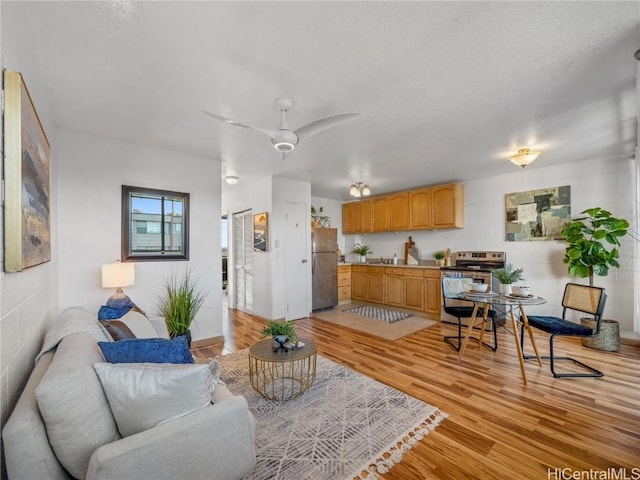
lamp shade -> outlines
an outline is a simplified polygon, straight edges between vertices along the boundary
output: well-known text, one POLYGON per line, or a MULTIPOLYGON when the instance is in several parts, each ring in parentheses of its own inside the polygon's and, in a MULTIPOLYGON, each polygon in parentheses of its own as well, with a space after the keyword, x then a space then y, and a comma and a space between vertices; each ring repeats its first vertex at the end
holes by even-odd
POLYGON ((103 288, 117 288, 134 285, 135 281, 135 276, 134 263, 124 263, 116 262, 118 263, 104 264, 102 266, 102 272, 101 279, 103 288))
POLYGON ((537 151, 532 151, 527 148, 518 149, 518 153, 510 157, 509 156, 509 160, 516 165, 520 166, 524 168, 535 160, 541 153, 537 151))

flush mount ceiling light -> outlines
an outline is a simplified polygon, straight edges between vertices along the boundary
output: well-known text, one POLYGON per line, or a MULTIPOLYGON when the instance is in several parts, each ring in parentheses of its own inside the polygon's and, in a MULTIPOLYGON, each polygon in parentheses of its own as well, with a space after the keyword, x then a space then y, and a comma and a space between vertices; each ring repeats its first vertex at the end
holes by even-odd
POLYGON ((362 182, 356 182, 351 185, 350 190, 350 195, 357 198, 364 196, 368 196, 372 194, 371 193, 370 187, 362 182))
POLYGON ((523 148, 518 150, 518 153, 508 158, 514 164, 523 168, 533 162, 541 153, 537 151, 532 151, 528 148, 523 148))
POLYGON ((233 185, 237 184, 239 180, 239 177, 235 175, 226 175, 225 178, 225 180, 228 184, 233 185))

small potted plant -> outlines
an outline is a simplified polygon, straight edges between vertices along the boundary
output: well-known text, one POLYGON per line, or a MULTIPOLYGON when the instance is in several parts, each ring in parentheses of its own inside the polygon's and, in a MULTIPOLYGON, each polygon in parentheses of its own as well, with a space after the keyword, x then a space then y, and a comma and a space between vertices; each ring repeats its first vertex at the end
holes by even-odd
POLYGON ((296 341, 296 336, 294 326, 292 322, 288 322, 286 321, 282 322, 275 320, 268 320, 267 326, 262 331, 263 336, 271 335, 273 339, 272 343, 273 351, 276 352, 283 348, 284 352, 289 350, 289 344, 294 344, 296 341))
POLYGON ((312 204, 311 209, 312 227, 316 228, 320 227, 323 228, 330 227, 330 219, 327 215, 322 215, 323 211, 323 207, 321 206, 317 210, 312 204))
POLYGON ((370 247, 371 246, 360 244, 361 243, 356 243, 353 248, 352 253, 359 255, 361 264, 362 263, 366 263, 366 255, 373 253, 373 252, 370 247))
POLYGON ((437 266, 443 267, 445 264, 446 253, 444 251, 440 250, 433 253, 433 257, 435 260, 436 267, 437 266))
POLYGON ((515 268, 512 264, 507 263, 504 268, 496 269, 491 272, 497 279, 500 283, 500 293, 505 294, 511 294, 511 285, 516 281, 525 279, 522 277, 523 269, 521 268, 515 268))
POLYGON ((190 327, 197 313, 203 304, 207 294, 196 286, 196 282, 192 280, 191 272, 188 268, 180 279, 175 273, 168 279, 164 282, 165 296, 160 298, 160 312, 165 320, 168 332, 171 338, 186 334, 189 346, 191 342, 190 327))

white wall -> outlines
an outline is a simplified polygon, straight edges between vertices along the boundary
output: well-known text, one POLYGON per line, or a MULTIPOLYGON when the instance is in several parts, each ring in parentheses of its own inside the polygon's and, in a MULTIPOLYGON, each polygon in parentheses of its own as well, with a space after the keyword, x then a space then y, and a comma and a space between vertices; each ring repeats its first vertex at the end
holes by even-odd
MULTIPOLYGON (((0 425, 4 425, 33 367, 33 361, 42 344, 45 331, 57 312, 57 263, 56 173, 52 168, 50 191, 52 258, 50 262, 16 273, 4 274, 3 255, 0 261, 0 425)), ((52 148, 52 162, 54 166, 58 159, 56 146, 57 133, 54 127, 49 87, 44 80, 34 52, 36 47, 22 25, 13 21, 11 5, 3 2, 0 11, 0 62, 2 69, 6 68, 20 72, 23 76, 52 148)), ((3 225, 0 221, 0 251, 4 250, 3 240, 4 236, 3 225)), ((2 474, 5 474, 2 460, 2 474)))
POLYGON ((60 131, 57 168, 60 181, 58 200, 60 233, 58 250, 61 268, 59 272, 60 308, 79 305, 95 313, 113 292, 101 288, 100 281, 101 264, 114 262, 121 257, 121 186, 126 185, 190 193, 190 234, 189 261, 148 261, 135 263, 136 283, 124 290, 136 304, 150 315, 158 314, 158 298, 163 292, 163 282, 175 272, 179 274, 189 267, 200 287, 209 293, 192 329, 194 340, 222 335, 222 321, 220 221, 220 162, 208 159, 65 131, 60 131))
MULTIPOLYGON (((449 247, 452 251, 471 250, 494 250, 506 252, 508 262, 523 268, 526 281, 541 296, 548 299, 548 304, 536 309, 537 313, 559 314, 564 284, 569 281, 588 284, 588 279, 573 278, 568 275, 563 259, 566 244, 561 241, 505 242, 505 194, 556 186, 571 185, 571 215, 575 217, 585 209, 597 206, 610 210, 613 215, 632 220, 635 195, 635 171, 634 160, 595 160, 534 169, 517 169, 512 174, 496 177, 481 179, 464 183, 465 209, 465 228, 436 231, 421 231, 347 236, 347 242, 362 241, 372 246, 376 256, 392 257, 394 253, 402 253, 409 234, 416 243, 422 259, 430 260, 432 252, 449 247)), ((594 283, 607 289, 608 298, 604 317, 618 320, 622 331, 633 330, 634 280, 634 240, 629 236, 622 239, 620 269, 612 269, 607 277, 595 277, 594 283)))

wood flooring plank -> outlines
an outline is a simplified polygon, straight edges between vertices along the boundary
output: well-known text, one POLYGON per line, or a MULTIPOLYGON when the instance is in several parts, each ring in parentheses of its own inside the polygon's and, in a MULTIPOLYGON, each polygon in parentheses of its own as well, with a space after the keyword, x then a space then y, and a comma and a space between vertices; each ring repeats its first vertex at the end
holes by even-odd
MULTIPOLYGON (((449 416, 442 424, 405 454, 404 460, 381 477, 386 480, 548 479, 548 468, 570 468, 574 470, 604 470, 608 468, 632 468, 640 466, 640 347, 622 345, 620 352, 604 352, 583 347, 579 341, 563 339, 557 343, 557 353, 573 356, 605 372, 604 378, 554 379, 546 359, 540 368, 533 359, 525 362, 528 385, 522 385, 513 336, 503 328, 498 330, 499 349, 495 352, 470 345, 461 363, 457 364, 457 352, 443 341, 443 336, 457 333, 454 325, 440 323, 395 341, 390 341, 327 322, 309 318, 295 321, 297 336, 315 341, 320 355, 438 407, 449 416)), ((232 310, 226 328, 224 346, 206 347, 194 351, 195 356, 210 357, 247 348, 261 338, 264 320, 232 310)), ((548 335, 535 330, 537 344, 542 355, 548 354, 548 335)))

